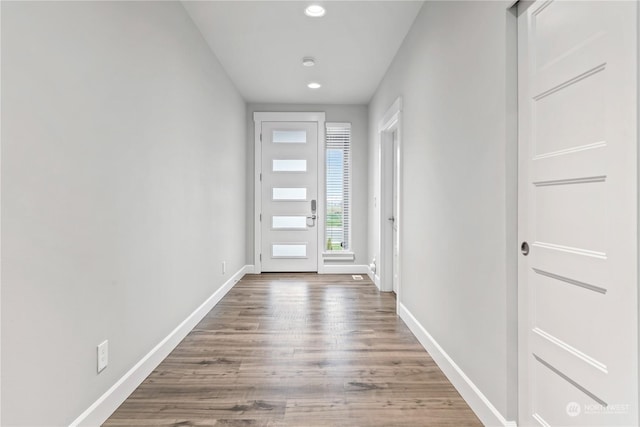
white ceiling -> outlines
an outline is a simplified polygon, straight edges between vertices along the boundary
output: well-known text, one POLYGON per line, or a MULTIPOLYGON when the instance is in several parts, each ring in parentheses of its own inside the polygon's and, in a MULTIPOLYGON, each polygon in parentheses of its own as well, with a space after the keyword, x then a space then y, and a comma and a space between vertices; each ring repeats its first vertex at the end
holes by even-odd
POLYGON ((246 101, 252 103, 316 103, 367 104, 392 60, 422 5, 422 1, 321 1, 328 13, 322 18, 309 18, 303 12, 312 1, 237 1, 183 1, 184 6, 246 101), (316 67, 304 67, 300 62, 305 55, 316 58, 316 67), (307 89, 309 81, 319 81, 324 87, 316 90, 307 89))

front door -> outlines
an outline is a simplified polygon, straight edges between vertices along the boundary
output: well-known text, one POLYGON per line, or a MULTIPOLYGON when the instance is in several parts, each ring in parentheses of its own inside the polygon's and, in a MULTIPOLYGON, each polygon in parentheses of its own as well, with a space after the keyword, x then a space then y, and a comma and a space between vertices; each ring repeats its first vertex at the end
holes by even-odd
POLYGON ((262 271, 273 272, 317 271, 318 213, 318 169, 317 164, 318 122, 262 122, 261 200, 262 204, 261 225, 261 247, 262 271))
POLYGON ((607 1, 538 1, 519 6, 519 131, 520 135, 519 230, 522 244, 519 266, 520 425, 565 426, 603 426, 638 425, 638 359, 637 142, 637 2, 607 1))

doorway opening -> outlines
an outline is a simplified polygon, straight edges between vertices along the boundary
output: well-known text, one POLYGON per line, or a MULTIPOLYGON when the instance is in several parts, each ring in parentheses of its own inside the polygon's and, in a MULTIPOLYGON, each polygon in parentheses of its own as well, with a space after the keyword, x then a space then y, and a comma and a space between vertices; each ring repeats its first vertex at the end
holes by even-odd
POLYGON ((385 291, 395 292, 398 302, 401 290, 401 197, 401 166, 402 162, 401 135, 401 98, 398 98, 384 116, 379 125, 381 166, 380 171, 380 242, 380 290, 385 291))

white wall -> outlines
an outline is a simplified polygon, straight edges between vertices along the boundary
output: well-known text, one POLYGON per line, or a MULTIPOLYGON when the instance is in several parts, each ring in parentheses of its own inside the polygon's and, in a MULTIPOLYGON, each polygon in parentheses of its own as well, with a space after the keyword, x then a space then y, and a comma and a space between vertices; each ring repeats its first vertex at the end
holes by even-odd
POLYGON ((245 260, 245 220, 238 212, 245 212, 246 140, 245 104, 179 3, 173 2, 2 2, 2 310, 2 425, 65 425, 71 422, 243 265, 245 260), (96 345, 106 338, 110 344, 109 366, 102 374, 96 374, 96 345), (221 274, 221 261, 227 261, 227 276, 221 274))
POLYGON ((506 419, 517 419, 516 286, 515 254, 517 161, 517 144, 515 132, 515 35, 514 18, 507 10, 507 2, 426 2, 371 102, 369 108, 370 143, 369 156, 369 258, 380 259, 378 244, 379 218, 372 199, 379 198, 380 189, 377 127, 381 118, 397 97, 401 96, 404 104, 402 121, 403 151, 402 181, 403 185, 402 220, 402 284, 400 301, 506 419))
POLYGON ((249 104, 247 115, 247 168, 248 172, 247 181, 247 235, 246 243, 248 264, 253 264, 254 249, 254 130, 253 113, 257 111, 284 112, 298 112, 311 111, 326 112, 326 122, 350 122, 352 126, 352 222, 351 249, 355 255, 355 260, 351 262, 342 261, 325 263, 325 265, 335 264, 342 265, 354 264, 359 265, 367 265, 368 237, 367 195, 368 187, 368 115, 367 105, 289 104, 249 104))

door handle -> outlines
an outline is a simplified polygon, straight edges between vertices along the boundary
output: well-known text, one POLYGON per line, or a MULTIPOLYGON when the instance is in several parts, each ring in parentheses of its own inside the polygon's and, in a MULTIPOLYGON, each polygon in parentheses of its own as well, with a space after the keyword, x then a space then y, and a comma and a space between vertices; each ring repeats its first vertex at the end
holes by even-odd
POLYGON ((387 219, 390 221, 395 222, 395 218, 392 216, 387 219))
POLYGON ((307 226, 310 227, 314 227, 317 216, 316 215, 317 206, 317 202, 314 198, 312 201, 311 199, 311 215, 307 217, 307 226), (311 220, 311 224, 309 224, 309 220, 311 220))
POLYGON ((526 256, 529 254, 530 250, 528 243, 526 241, 521 244, 521 251, 524 256, 526 256))

